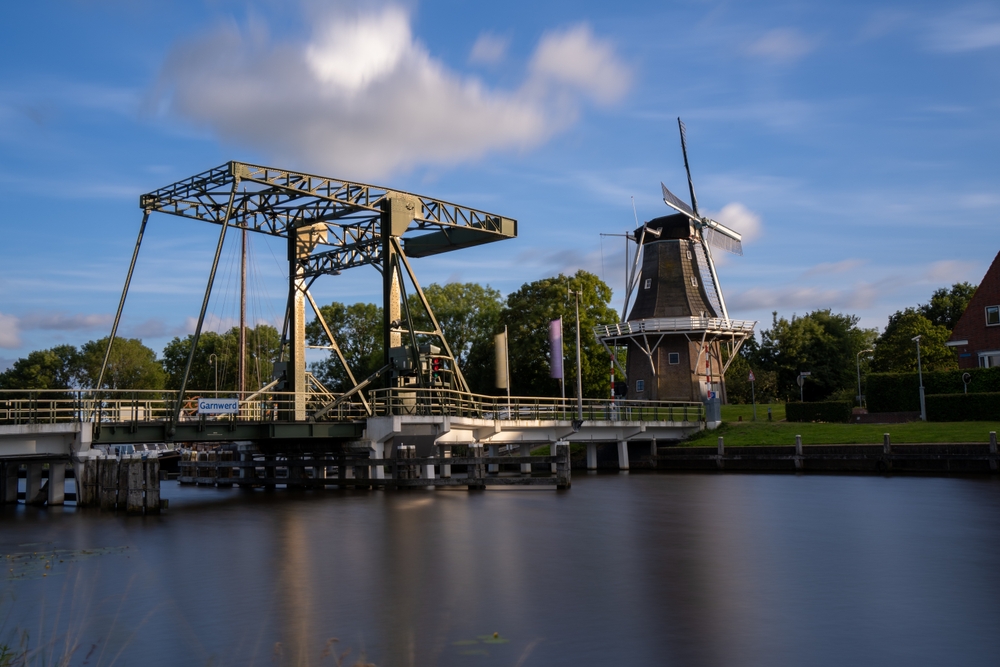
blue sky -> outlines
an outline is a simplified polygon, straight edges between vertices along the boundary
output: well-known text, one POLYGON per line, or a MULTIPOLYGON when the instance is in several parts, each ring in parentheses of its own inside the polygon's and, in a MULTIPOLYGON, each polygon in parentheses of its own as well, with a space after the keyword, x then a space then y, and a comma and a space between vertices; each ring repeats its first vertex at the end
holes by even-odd
MULTIPOLYGON (((0 368, 33 349, 94 339, 107 334, 141 217, 138 195, 235 158, 408 190, 517 218, 519 239, 414 262, 423 284, 455 280, 487 283, 507 293, 527 281, 584 268, 603 276, 622 297, 623 241, 602 236, 634 227, 631 196, 641 221, 667 213, 658 183, 686 192, 675 117, 684 118, 700 206, 746 234, 744 257, 725 256, 718 270, 731 315, 769 326, 772 309, 785 316, 823 308, 860 315, 864 326, 883 328, 890 313, 927 300, 934 289, 963 279, 978 282, 1000 247, 998 168, 1000 141, 1000 5, 995 3, 867 2, 706 2, 392 3, 79 0, 2 4, 0 21, 0 368)), ((218 228, 162 215, 152 217, 121 330, 159 350, 172 336, 188 332, 199 305, 218 228)), ((284 297, 282 247, 261 236, 253 238, 254 318, 278 318, 284 297)), ((318 300, 376 301, 380 289, 375 270, 364 268, 316 284, 318 300)), ((235 313, 234 248, 228 248, 211 310, 215 325, 227 325, 235 313)))

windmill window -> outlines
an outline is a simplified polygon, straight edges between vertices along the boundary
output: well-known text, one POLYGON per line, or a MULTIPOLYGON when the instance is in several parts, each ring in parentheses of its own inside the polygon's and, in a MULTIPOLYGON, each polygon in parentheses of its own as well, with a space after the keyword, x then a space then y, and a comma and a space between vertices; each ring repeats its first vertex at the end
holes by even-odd
POLYGON ((647 278, 644 283, 644 289, 650 289, 651 287, 651 279, 647 278))
POLYGON ((691 282, 692 286, 697 287, 698 285, 697 278, 694 276, 691 277, 691 282))
POLYGON ((644 390, 644 380, 639 379, 641 380, 636 380, 636 392, 643 392, 644 390))
POLYGON ((678 365, 680 362, 680 354, 676 352, 668 353, 668 363, 671 365, 678 365))
POLYGON ((986 308, 986 325, 991 326, 1000 325, 1000 306, 991 306, 986 308))
POLYGON ((687 259, 690 260, 692 259, 692 252, 689 250, 687 250, 686 253, 687 259))

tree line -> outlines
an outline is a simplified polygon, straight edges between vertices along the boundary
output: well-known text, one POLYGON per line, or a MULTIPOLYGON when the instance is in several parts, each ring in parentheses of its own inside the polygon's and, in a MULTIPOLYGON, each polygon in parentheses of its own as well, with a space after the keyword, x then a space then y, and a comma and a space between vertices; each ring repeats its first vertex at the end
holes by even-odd
MULTIPOLYGON (((774 312, 771 326, 745 342, 726 374, 727 400, 738 403, 751 401, 750 371, 755 375, 754 391, 758 402, 799 400, 798 374, 806 370, 812 373, 802 390, 806 400, 853 399, 857 392, 856 365, 860 359, 862 371, 904 372, 917 369, 913 337, 920 333, 922 361, 926 370, 945 370, 958 367, 954 353, 944 345, 977 287, 967 282, 934 291, 929 302, 901 310, 890 316, 884 332, 859 327, 859 317, 823 309, 787 319, 774 312)), ((550 377, 549 321, 563 317, 563 348, 566 396, 575 396, 575 303, 569 291, 580 291, 581 372, 584 397, 601 398, 609 395, 610 358, 593 333, 595 325, 616 322, 619 316, 611 307, 612 289, 595 275, 581 270, 570 276, 561 275, 526 283, 505 298, 497 290, 474 283, 430 284, 424 291, 474 394, 496 394, 494 336, 508 327, 511 394, 526 396, 559 396, 559 381, 550 377)), ((79 346, 63 345, 30 353, 0 375, 0 389, 95 388, 107 344, 106 338, 79 346)), ((172 338, 159 357, 138 339, 116 338, 102 385, 107 389, 178 389, 193 342, 192 335, 172 338)), ((377 304, 333 302, 320 308, 356 380, 366 378, 383 365, 382 310, 377 304)), ((229 392, 236 389, 239 330, 234 328, 222 333, 204 332, 198 341, 188 386, 195 390, 229 392)), ((247 330, 247 387, 257 388, 271 381, 273 366, 280 352, 280 334, 273 326, 260 324, 247 330)), ((346 376, 335 355, 309 365, 315 376, 333 392, 349 389, 346 376)), ((314 319, 305 330, 308 345, 328 345, 323 327, 314 319)), ((415 295, 410 295, 410 313, 423 313, 415 295)), ((417 315, 416 328, 426 330, 431 326, 417 315)))
POLYGON ((906 308, 891 314, 884 332, 858 327, 859 318, 853 315, 833 313, 830 309, 817 310, 800 317, 784 318, 774 311, 771 327, 760 332, 760 340, 748 339, 730 366, 725 380, 729 402, 750 403, 753 390, 748 379, 752 370, 755 377, 754 392, 758 402, 799 400, 800 392, 796 379, 801 372, 811 372, 801 390, 806 401, 833 400, 854 400, 857 393, 858 365, 862 374, 869 372, 912 372, 917 370, 916 346, 912 339, 921 334, 921 361, 924 371, 951 370, 958 367, 956 355, 945 344, 977 288, 965 281, 934 291, 928 303, 906 308))

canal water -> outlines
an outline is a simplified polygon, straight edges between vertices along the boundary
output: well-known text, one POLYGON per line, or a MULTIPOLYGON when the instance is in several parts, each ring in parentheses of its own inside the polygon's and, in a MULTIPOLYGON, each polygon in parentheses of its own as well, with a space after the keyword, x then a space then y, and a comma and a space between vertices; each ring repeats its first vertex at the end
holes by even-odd
POLYGON ((67 652, 80 665, 334 665, 364 661, 382 666, 682 665, 689 666, 997 665, 1000 657, 1000 481, 993 479, 722 474, 635 474, 578 476, 568 493, 543 490, 271 493, 162 485, 171 509, 160 517, 125 517, 67 508, 0 507, 0 551, 6 572, 0 590, 0 644, 26 640, 38 653, 33 664, 53 664, 67 652))

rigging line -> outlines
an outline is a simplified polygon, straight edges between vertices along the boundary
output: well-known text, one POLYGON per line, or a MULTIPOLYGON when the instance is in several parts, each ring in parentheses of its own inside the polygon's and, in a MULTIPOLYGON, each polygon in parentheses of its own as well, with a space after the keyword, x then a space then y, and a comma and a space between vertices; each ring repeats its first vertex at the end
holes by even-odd
POLYGON ((604 238, 602 234, 600 244, 601 242, 601 249, 602 271, 602 276, 601 274, 602 281, 606 282, 606 274, 604 252, 604 238))

